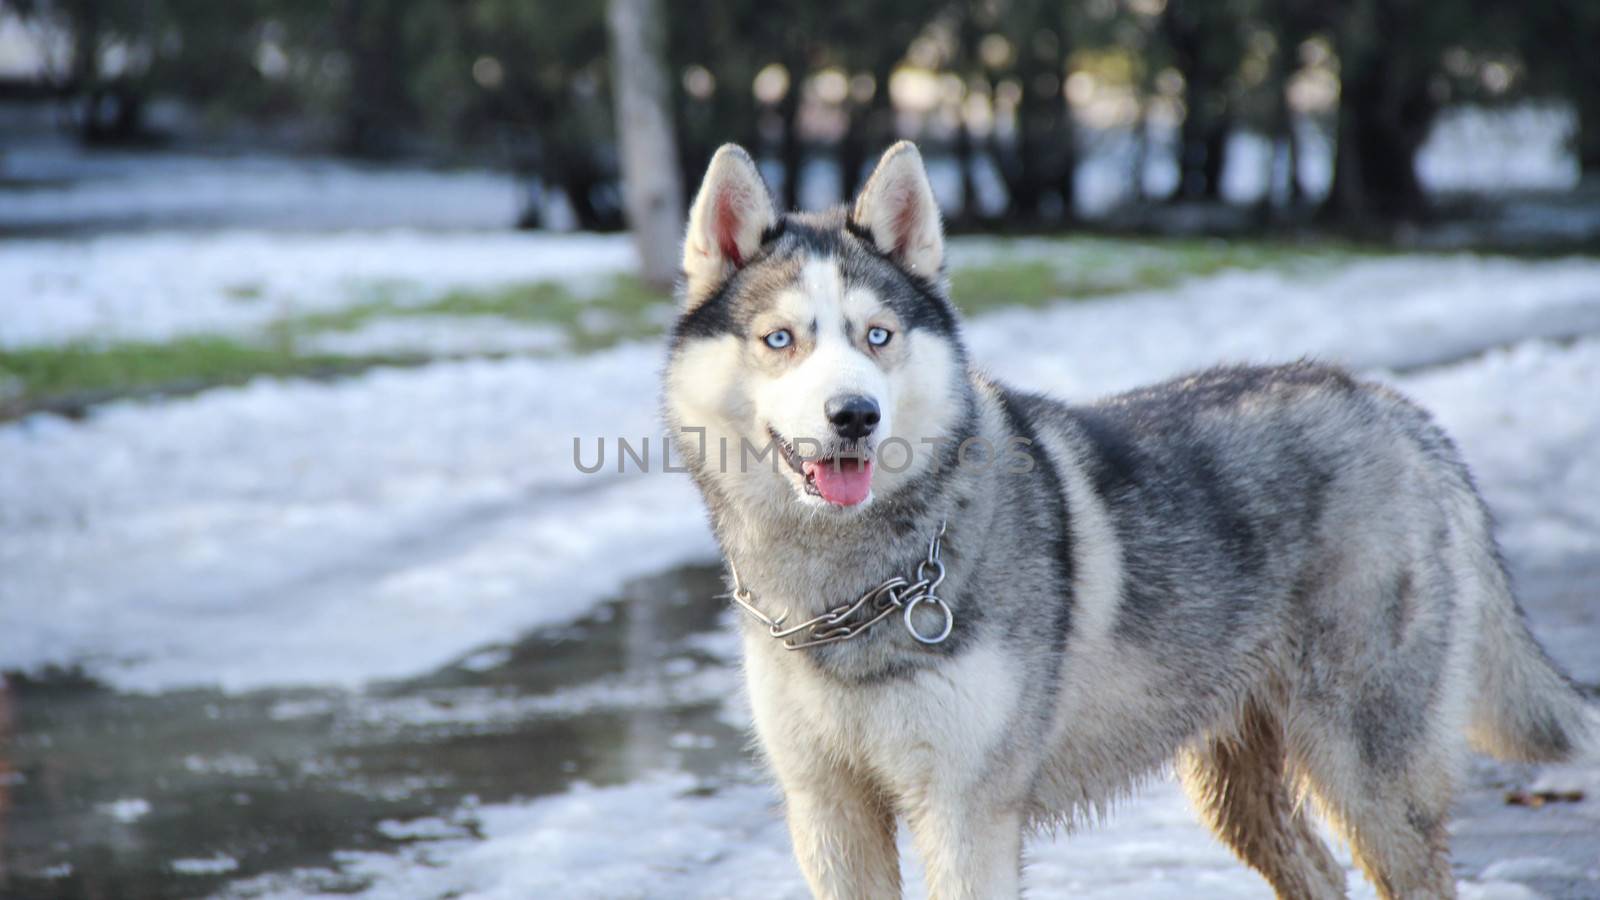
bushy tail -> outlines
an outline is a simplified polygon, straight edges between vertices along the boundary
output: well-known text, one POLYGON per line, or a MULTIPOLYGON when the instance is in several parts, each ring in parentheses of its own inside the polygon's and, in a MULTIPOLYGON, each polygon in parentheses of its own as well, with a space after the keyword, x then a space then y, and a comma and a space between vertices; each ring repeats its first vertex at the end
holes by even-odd
POLYGON ((1483 599, 1476 657, 1477 694, 1471 710, 1468 735, 1475 749, 1503 759, 1530 762, 1557 762, 1600 751, 1600 711, 1589 705, 1535 641, 1511 592, 1505 569, 1497 554, 1486 553, 1480 573, 1487 595, 1483 599))

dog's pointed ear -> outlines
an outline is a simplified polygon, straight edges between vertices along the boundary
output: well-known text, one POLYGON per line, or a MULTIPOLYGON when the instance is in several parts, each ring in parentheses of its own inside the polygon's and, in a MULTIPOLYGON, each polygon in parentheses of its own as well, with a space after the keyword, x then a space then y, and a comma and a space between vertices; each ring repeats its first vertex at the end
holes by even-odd
POLYGON ((773 202, 754 162, 745 150, 734 144, 725 144, 713 156, 690 213, 683 249, 683 268, 686 279, 686 305, 691 308, 706 298, 712 290, 753 257, 760 247, 764 233, 777 224, 773 202))
POLYGON ((938 278, 943 262, 943 239, 940 215, 922 159, 915 145, 908 141, 901 141, 887 150, 857 199, 853 214, 854 224, 869 231, 878 249, 917 276, 931 280, 938 278))

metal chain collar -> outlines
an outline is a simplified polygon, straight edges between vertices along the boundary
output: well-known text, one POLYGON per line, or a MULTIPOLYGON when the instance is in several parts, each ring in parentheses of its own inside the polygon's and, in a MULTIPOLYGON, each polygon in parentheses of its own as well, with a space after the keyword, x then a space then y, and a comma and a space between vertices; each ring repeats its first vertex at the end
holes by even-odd
POLYGON ((735 587, 731 597, 737 604, 766 627, 771 637, 781 641, 787 650, 799 650, 842 641, 858 636, 898 610, 903 610, 904 627, 914 639, 924 644, 936 645, 947 639, 953 630, 953 615, 948 605, 933 592, 945 579, 945 569, 941 559, 941 549, 946 523, 942 522, 930 542, 926 558, 917 564, 914 581, 896 575, 867 591, 854 601, 838 605, 813 618, 785 628, 788 610, 773 620, 755 606, 752 594, 743 584, 730 557, 728 563, 735 587), (930 636, 919 631, 913 622, 913 613, 920 604, 931 604, 943 617, 943 627, 938 633, 930 636))

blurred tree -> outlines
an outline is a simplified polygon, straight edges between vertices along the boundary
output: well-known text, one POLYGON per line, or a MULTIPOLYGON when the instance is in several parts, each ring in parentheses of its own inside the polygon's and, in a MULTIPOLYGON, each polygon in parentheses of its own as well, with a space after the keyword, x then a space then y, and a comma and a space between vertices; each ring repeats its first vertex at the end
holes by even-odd
POLYGON ((1429 54, 1410 52, 1406 44, 1408 30, 1401 0, 1350 0, 1333 33, 1341 71, 1333 182, 1324 208, 1331 217, 1347 219, 1411 217, 1421 213, 1425 199, 1413 162, 1437 110, 1428 88, 1429 54))
POLYGON ((225 122, 242 118, 270 117, 311 119, 323 114, 314 94, 303 83, 317 67, 328 48, 310 36, 319 33, 325 5, 311 0, 239 0, 225 5, 203 0, 161 0, 159 34, 147 84, 152 92, 185 100, 211 120, 225 122))
POLYGON ((1185 200, 1218 200, 1221 196, 1221 181, 1226 162, 1227 141, 1235 126, 1236 76, 1244 53, 1246 21, 1256 12, 1250 0, 1167 0, 1160 22, 1160 32, 1177 71, 1183 76, 1185 112, 1178 143, 1179 179, 1174 198, 1185 200))
POLYGON ((397 154, 404 131, 417 123, 416 110, 409 95, 405 77, 414 62, 414 50, 405 39, 404 18, 414 12, 404 0, 338 0, 333 6, 334 34, 345 63, 345 95, 342 107, 341 147, 353 155, 379 157, 397 154))
POLYGON ((52 73, 61 94, 72 101, 72 115, 82 141, 93 143, 127 141, 144 137, 143 120, 146 87, 143 83, 152 55, 152 36, 156 22, 150 4, 136 0, 13 0, 9 8, 25 21, 44 26, 63 35, 70 48, 65 70, 52 73))
MULTIPOLYGON (((1119 128, 1134 130, 1130 167, 1137 196, 1142 180, 1152 111, 1178 114, 1178 198, 1218 199, 1231 135, 1258 131, 1273 139, 1273 191, 1262 203, 1295 205, 1301 194, 1292 86, 1339 78, 1332 185, 1320 211, 1332 220, 1410 219, 1427 210, 1414 160, 1440 110, 1451 104, 1559 99, 1577 110, 1575 148, 1586 173, 1600 170, 1600 1, 1554 0, 1518 7, 1494 0, 955 0, 930 4, 906 0, 828 6, 793 1, 683 0, 670 8, 661 64, 648 64, 652 101, 671 103, 673 137, 657 137, 648 158, 695 180, 717 144, 734 139, 781 168, 781 201, 797 205, 808 160, 831 159, 838 167, 840 195, 847 200, 876 154, 901 133, 923 141, 931 159, 955 157, 963 216, 976 213, 980 172, 998 171, 1012 221, 1024 225, 1071 219, 1078 193, 1079 121, 1095 123, 1082 139, 1122 141, 1119 128)), ((49 84, 67 100, 82 138, 93 141, 143 138, 149 97, 177 97, 210 124, 252 120, 289 124, 288 133, 354 155, 417 153, 509 160, 533 185, 526 223, 538 225, 548 190, 560 189, 581 228, 604 229, 622 225, 618 138, 631 136, 611 114, 630 61, 608 54, 605 4, 528 0, 6 0, 0 5, 63 40, 49 84)))
POLYGON ((1584 177, 1600 178, 1600 51, 1600 4, 1592 0, 1546 0, 1521 8, 1507 25, 1517 36, 1517 43, 1527 70, 1529 92, 1536 96, 1564 99, 1571 103, 1577 120, 1571 143, 1584 177))
POLYGON ((890 85, 895 70, 903 63, 909 43, 926 24, 935 7, 917 0, 882 0, 877 4, 840 4, 836 9, 834 27, 838 60, 850 75, 846 125, 838 147, 841 202, 850 202, 856 195, 871 163, 897 137, 890 85))
POLYGON ((1333 182, 1323 210, 1327 217, 1349 221, 1416 218, 1426 210, 1427 200, 1415 169, 1415 156, 1428 135, 1441 102, 1440 78, 1443 52, 1463 30, 1475 27, 1458 4, 1435 3, 1430 0, 1342 0, 1331 6, 1333 44, 1339 60, 1340 93, 1335 144, 1333 182))
MULTIPOLYGON (((1320 4, 1313 0, 1264 0, 1261 7, 1261 23, 1272 37, 1274 46, 1265 86, 1269 95, 1270 111, 1267 132, 1274 145, 1274 162, 1284 170, 1284 205, 1292 212, 1302 205, 1306 192, 1301 180, 1301 148, 1291 101, 1291 81, 1299 67, 1299 52, 1302 45, 1317 32, 1324 22, 1320 4)), ((1264 209, 1270 213, 1275 199, 1269 187, 1261 202, 1264 209)))
POLYGON ((800 118, 805 87, 821 49, 823 38, 835 13, 833 6, 800 1, 783 4, 753 4, 742 37, 765 50, 768 61, 780 67, 784 77, 784 87, 775 104, 777 131, 777 156, 784 172, 779 201, 783 209, 799 209, 806 152, 800 118))
MULTIPOLYGON (((515 165, 542 183, 560 187, 580 228, 591 230, 615 230, 623 225, 621 196, 618 189, 604 8, 593 4, 518 0, 477 0, 452 5, 459 23, 457 78, 469 79, 480 101, 463 118, 468 133, 481 133, 487 127, 500 134, 515 165)), ((530 207, 526 225, 538 225, 537 207, 530 207)))
POLYGON ((981 44, 986 28, 973 7, 978 4, 959 4, 952 29, 954 50, 951 68, 961 81, 962 91, 955 123, 954 154, 958 169, 960 190, 959 219, 951 217, 950 221, 976 222, 981 214, 975 175, 977 147, 973 138, 970 107, 967 101, 980 82, 987 88, 987 81, 982 70, 982 53, 981 44))
POLYGON ((685 204, 679 174, 670 82, 665 58, 666 36, 659 0, 610 0, 608 12, 618 137, 627 217, 641 262, 641 274, 645 281, 663 289, 672 286, 679 268, 679 234, 685 204))
POLYGON ((683 185, 697 185, 714 150, 724 142, 734 142, 753 150, 758 149, 757 110, 751 84, 762 63, 760 48, 741 37, 749 5, 725 0, 688 0, 673 4, 673 15, 668 17, 668 57, 683 90, 677 91, 679 162, 683 185))
POLYGON ((995 11, 995 23, 1012 50, 1005 67, 995 73, 997 84, 1009 82, 1017 97, 1013 138, 1008 142, 995 141, 995 154, 1009 198, 1008 218, 1025 223, 1038 222, 1046 211, 1063 220, 1071 220, 1075 215, 1077 154, 1076 131, 1064 92, 1072 36, 1071 7, 1051 0, 1013 0, 995 11))
POLYGON ((751 4, 742 0, 694 0, 675 5, 671 23, 671 55, 685 88, 678 107, 685 183, 696 183, 714 147, 731 139, 762 155, 775 155, 782 174, 779 201, 791 208, 798 206, 807 156, 822 149, 806 131, 807 92, 811 77, 820 69, 837 69, 845 75, 847 87, 842 101, 844 126, 834 149, 840 177, 840 196, 852 197, 867 166, 896 135, 889 83, 909 44, 937 8, 911 0, 883 0, 879 3, 824 6, 806 3, 751 4), (757 101, 753 88, 758 75, 770 65, 769 82, 777 72, 784 87, 774 102, 757 101))

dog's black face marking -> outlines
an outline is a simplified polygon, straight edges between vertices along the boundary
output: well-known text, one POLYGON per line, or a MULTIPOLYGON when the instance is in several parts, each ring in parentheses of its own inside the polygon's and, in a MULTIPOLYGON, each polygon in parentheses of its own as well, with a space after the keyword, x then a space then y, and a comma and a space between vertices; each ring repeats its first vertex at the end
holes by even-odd
POLYGON ((726 334, 734 333, 734 322, 731 304, 727 301, 728 290, 734 281, 730 279, 716 294, 687 313, 677 318, 670 335, 670 347, 674 352, 689 340, 713 338, 726 334))
POLYGON ((869 256, 882 264, 867 271, 865 266, 858 274, 862 282, 871 286, 894 307, 898 315, 912 327, 924 328, 952 339, 958 338, 959 320, 953 304, 941 285, 909 271, 879 250, 870 230, 848 219, 843 228, 869 256))
POLYGON ((706 300, 676 319, 669 342, 674 353, 687 341, 729 335, 746 336, 748 321, 765 307, 775 293, 793 281, 806 259, 836 259, 846 284, 868 288, 895 312, 905 330, 929 330, 959 345, 959 317, 940 285, 910 273, 878 250, 867 230, 851 223, 842 207, 828 212, 787 214, 763 234, 761 250, 741 268, 733 272, 706 300))

